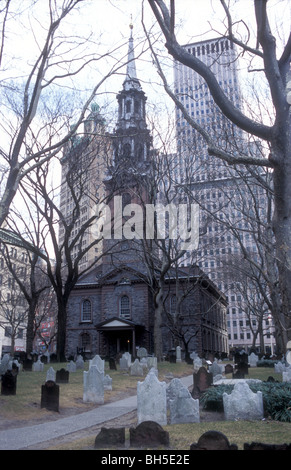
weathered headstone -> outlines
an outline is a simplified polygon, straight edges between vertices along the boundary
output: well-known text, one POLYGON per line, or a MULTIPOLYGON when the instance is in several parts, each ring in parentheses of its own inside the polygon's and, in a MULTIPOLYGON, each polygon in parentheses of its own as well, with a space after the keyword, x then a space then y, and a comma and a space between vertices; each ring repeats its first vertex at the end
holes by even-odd
POLYGON ((1 395, 16 395, 17 375, 10 370, 7 370, 1 377, 1 395))
POLYGON ((223 371, 223 369, 221 365, 220 366, 216 360, 215 360, 211 366, 209 366, 209 372, 212 373, 213 377, 215 377, 217 375, 222 375, 223 371))
POLYGON ((170 413, 169 419, 171 424, 180 423, 187 423, 200 422, 199 405, 199 399, 193 399, 190 393, 186 387, 182 384, 181 380, 176 378, 171 381, 167 388, 167 400, 168 406, 170 413))
POLYGON ((193 443, 190 447, 190 450, 238 450, 238 446, 234 444, 230 444, 226 436, 222 433, 218 431, 214 431, 210 430, 201 435, 197 443, 193 443))
POLYGON ((143 375, 143 368, 138 359, 137 359, 131 364, 130 369, 130 375, 134 376, 138 376, 142 377, 143 375))
POLYGON ((83 371, 83 401, 88 402, 100 404, 104 404, 104 386, 103 382, 104 378, 104 373, 100 371, 96 365, 92 365, 88 371, 83 371))
POLYGON ((32 359, 26 358, 23 361, 23 371, 32 371, 33 361, 32 359))
POLYGON ((127 353, 124 353, 120 359, 119 363, 120 369, 121 370, 128 371, 131 365, 131 357, 130 353, 126 352, 127 353))
POLYGON ((231 364, 227 364, 225 367, 225 374, 232 374, 234 369, 233 370, 233 366, 231 364))
POLYGON ((291 380, 291 367, 289 367, 285 369, 286 370, 282 372, 282 381, 285 382, 289 382, 290 384, 291 380))
POLYGON ((125 428, 106 428, 102 427, 98 435, 96 436, 95 441, 95 446, 94 444, 95 449, 107 447, 112 447, 114 448, 125 445, 125 428))
POLYGON ((157 369, 157 357, 153 356, 149 356, 147 359, 147 365, 148 369, 153 368, 157 369))
POLYGON ((5 374, 8 369, 10 360, 10 355, 8 354, 4 354, 1 360, 0 365, 0 376, 4 374, 5 374))
POLYGON ((264 415, 263 404, 263 399, 262 392, 258 391, 257 393, 253 393, 246 382, 239 382, 235 385, 231 394, 223 393, 223 403, 224 409, 225 419, 230 421, 235 420, 241 419, 246 420, 254 420, 263 419, 264 415))
POLYGON ((59 412, 59 385, 52 381, 47 381, 41 388, 41 408, 46 408, 47 410, 59 412))
POLYGON ((143 382, 137 382, 137 412, 138 424, 144 421, 154 421, 160 424, 160 425, 167 424, 167 411, 166 388, 166 382, 159 382, 154 369, 151 369, 143 382))
POLYGON ((194 372, 198 372, 198 371, 202 366, 202 359, 197 356, 193 359, 193 366, 194 372))
POLYGON ((66 384, 64 383, 69 383, 69 371, 62 368, 56 372, 56 381, 57 383, 61 383, 66 384))
POLYGON ((163 429, 161 425, 154 421, 149 420, 141 423, 135 428, 129 428, 130 438, 130 445, 137 448, 146 447, 148 448, 162 446, 169 446, 169 433, 163 429))

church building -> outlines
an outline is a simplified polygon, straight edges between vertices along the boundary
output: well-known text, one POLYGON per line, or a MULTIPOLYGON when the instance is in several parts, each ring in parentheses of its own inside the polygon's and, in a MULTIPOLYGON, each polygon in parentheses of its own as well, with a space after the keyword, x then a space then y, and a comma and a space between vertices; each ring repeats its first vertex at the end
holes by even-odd
MULTIPOLYGON (((106 216, 107 223, 103 227, 103 254, 102 261, 94 266, 90 271, 80 278, 70 296, 67 311, 66 350, 67 357, 82 353, 88 358, 98 354, 103 357, 115 357, 128 350, 135 359, 138 348, 145 347, 149 354, 154 354, 154 327, 157 308, 157 287, 161 282, 159 270, 158 250, 143 242, 145 223, 142 216, 139 225, 137 219, 132 220, 132 208, 140 209, 143 216, 146 205, 153 202, 150 190, 154 168, 154 152, 152 146, 152 138, 146 122, 146 97, 136 73, 132 32, 132 26, 129 43, 127 71, 122 90, 117 96, 118 108, 118 116, 115 132, 111 135, 112 147, 112 164, 103 181, 108 197, 106 216), (123 235, 127 227, 127 236, 123 235)), ((167 357, 173 347, 180 345, 185 354, 195 350, 200 356, 206 357, 210 354, 222 354, 228 352, 226 317, 227 302, 224 295, 197 266, 174 269, 172 266, 163 277, 162 287, 163 295, 162 301, 163 309, 161 321, 162 343, 163 356, 167 357)))

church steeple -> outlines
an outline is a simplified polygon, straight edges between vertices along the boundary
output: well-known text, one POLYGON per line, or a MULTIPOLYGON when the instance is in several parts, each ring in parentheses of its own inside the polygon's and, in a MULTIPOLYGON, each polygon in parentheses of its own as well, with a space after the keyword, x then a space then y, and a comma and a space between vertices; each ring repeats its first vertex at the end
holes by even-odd
POLYGON ((117 138, 115 148, 115 164, 119 163, 126 158, 127 165, 136 167, 149 160, 149 152, 151 144, 151 140, 149 132, 147 128, 146 119, 146 108, 145 104, 147 99, 143 91, 139 80, 137 76, 134 50, 133 29, 133 25, 130 23, 130 34, 128 48, 128 58, 125 79, 123 83, 123 88, 117 96, 118 104, 118 117, 115 134, 117 138))

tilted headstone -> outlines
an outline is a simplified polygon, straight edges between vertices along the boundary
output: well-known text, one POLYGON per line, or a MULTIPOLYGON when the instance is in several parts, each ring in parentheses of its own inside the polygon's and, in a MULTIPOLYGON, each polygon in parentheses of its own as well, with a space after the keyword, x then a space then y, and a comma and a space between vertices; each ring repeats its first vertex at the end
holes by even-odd
POLYGON ((207 371, 205 367, 202 366, 198 371, 197 373, 193 372, 193 386, 192 397, 195 398, 208 389, 213 383, 213 375, 212 373, 207 371))
POLYGON ((137 359, 131 364, 130 369, 130 375, 134 376, 138 376, 142 377, 144 375, 143 370, 143 368, 138 359, 137 359))
POLYGON ((159 382, 154 369, 151 369, 143 382, 137 382, 137 410, 138 424, 145 421, 153 421, 158 423, 161 425, 167 424, 167 411, 166 388, 166 382, 159 382))
POLYGON ((261 390, 256 393, 252 392, 247 383, 245 382, 240 382, 235 384, 234 388, 231 394, 223 393, 223 402, 225 418, 227 420, 231 420, 231 421, 240 419, 247 420, 256 420, 263 419, 264 415, 263 404, 263 396, 261 390))
POLYGON ((13 373, 13 371, 9 370, 7 370, 1 377, 1 395, 16 395, 17 378, 17 374, 13 373))
POLYGON ((47 410, 59 412, 59 386, 53 381, 47 381, 41 388, 41 408, 46 408, 47 410))
POLYGON ((47 371, 46 377, 46 381, 54 381, 55 383, 56 379, 56 373, 54 369, 52 368, 54 367, 50 367, 47 371))
POLYGON ((66 384, 64 383, 69 383, 69 374, 71 373, 63 368, 56 372, 56 383, 61 383, 66 384))
POLYGON ((100 371, 96 365, 91 365, 88 371, 83 371, 83 401, 92 403, 103 404, 104 402, 104 382, 103 384, 104 377, 104 373, 100 371))
POLYGON ((199 401, 198 399, 193 399, 190 393, 186 387, 182 383, 179 379, 173 379, 170 383, 167 388, 167 400, 168 406, 170 413, 169 419, 171 424, 180 423, 196 423, 200 422, 199 401))

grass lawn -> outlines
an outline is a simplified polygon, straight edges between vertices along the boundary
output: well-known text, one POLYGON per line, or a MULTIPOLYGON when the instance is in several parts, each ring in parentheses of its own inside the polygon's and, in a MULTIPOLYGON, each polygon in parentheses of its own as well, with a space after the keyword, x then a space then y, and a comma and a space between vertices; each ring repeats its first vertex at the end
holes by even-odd
MULTIPOLYGON (((191 444, 198 441, 199 437, 208 430, 216 430, 225 434, 231 444, 236 444, 239 449, 243 449, 243 444, 255 441, 274 444, 291 443, 291 423, 284 423, 266 419, 261 421, 239 421, 235 422, 221 421, 168 425, 162 427, 169 432, 171 449, 188 450, 191 444)), ((49 419, 56 419, 56 413, 40 408, 41 390, 41 385, 45 383, 47 369, 51 366, 56 370, 66 366, 64 364, 49 364, 44 366, 44 372, 20 372, 17 379, 17 391, 15 396, 0 396, 0 416, 2 422, 7 420, 7 425, 15 424, 20 419, 23 427, 27 422, 49 419)), ((58 419, 73 413, 87 411, 97 406, 93 404, 83 403, 82 397, 83 393, 83 371, 79 370, 70 374, 69 384, 60 384, 60 411, 57 415, 58 419)), ((105 403, 124 397, 124 395, 136 394, 136 383, 145 379, 138 377, 133 377, 119 370, 109 370, 109 366, 106 362, 105 371, 112 379, 113 391, 105 391, 104 398, 105 403)), ((165 376, 170 372, 175 378, 193 374, 193 366, 182 363, 173 364, 165 362, 158 365, 159 375, 159 380, 165 380, 165 376)), ((93 448, 95 436, 79 439, 56 448, 62 450, 72 450, 93 448)), ((276 380, 281 380, 281 374, 276 374, 272 368, 250 368, 248 378, 257 378, 265 381, 271 374, 276 380)), ((85 370, 88 370, 88 363, 85 363, 85 370)))

